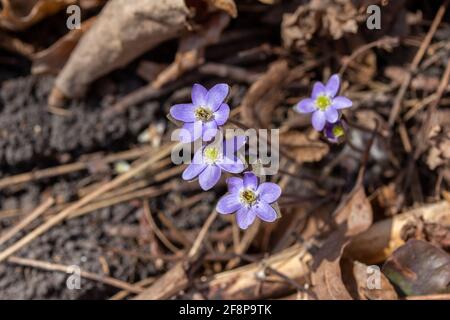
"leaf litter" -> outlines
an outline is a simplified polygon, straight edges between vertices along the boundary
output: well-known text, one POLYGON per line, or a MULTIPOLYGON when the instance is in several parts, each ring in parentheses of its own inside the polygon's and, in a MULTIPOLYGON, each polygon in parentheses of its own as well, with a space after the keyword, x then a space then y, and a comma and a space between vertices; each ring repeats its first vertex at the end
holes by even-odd
MULTIPOLYGON (((64 9, 75 1, 45 0, 13 2, 3 0, 0 15, 1 40, 0 64, 5 70, 0 76, 0 233, 16 232, 0 249, 0 298, 163 298, 256 299, 260 298, 331 299, 392 299, 434 297, 448 293, 448 262, 450 215, 448 188, 450 184, 448 130, 449 27, 443 22, 448 2, 426 6, 414 1, 388 1, 383 4, 382 30, 372 32, 365 27, 367 1, 274 1, 190 0, 152 1, 82 0, 83 28, 54 36, 50 25, 64 23, 64 9), (242 233, 232 221, 213 212, 219 192, 200 193, 196 183, 180 182, 181 168, 172 165, 169 157, 171 124, 165 117, 170 106, 188 100, 191 83, 200 82, 210 85, 226 81, 231 87, 228 103, 232 107, 233 127, 280 128, 280 173, 271 179, 284 189, 278 206, 282 217, 272 224, 258 223, 242 233), (329 144, 319 132, 311 131, 309 118, 292 111, 293 104, 308 96, 314 82, 326 79, 335 72, 341 72, 342 88, 355 104, 355 108, 342 113, 352 129, 345 144, 329 144), (60 269, 76 262, 86 271, 81 292, 64 291, 65 276, 60 269), (51 196, 56 203, 28 224, 24 217, 51 196), (51 45, 34 36, 38 31, 57 39, 51 45), (382 267, 375 290, 369 286, 371 275, 382 267)), ((219 191, 225 191, 225 181, 218 181, 219 191)))

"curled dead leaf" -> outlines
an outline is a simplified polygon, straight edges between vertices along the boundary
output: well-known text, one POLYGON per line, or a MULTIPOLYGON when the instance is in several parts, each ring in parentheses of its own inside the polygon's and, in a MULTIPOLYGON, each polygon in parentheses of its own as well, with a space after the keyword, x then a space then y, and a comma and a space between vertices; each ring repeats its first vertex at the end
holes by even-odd
POLYGON ((15 1, 7 0, 2 0, 2 9, 0 12, 0 26, 13 31, 20 31, 26 29, 46 17, 54 14, 69 5, 77 3, 77 0, 13 0, 15 1))
POLYGON ((312 132, 308 134, 296 131, 288 131, 280 134, 280 144, 288 154, 292 156, 295 161, 299 163, 310 162, 315 162, 320 161, 323 157, 327 155, 329 151, 329 145, 319 140, 319 136, 316 132, 312 132))
POLYGON ((357 294, 357 298, 361 300, 395 300, 399 298, 394 288, 385 275, 380 270, 378 266, 369 266, 354 260, 352 266, 352 275, 354 278, 354 294, 357 294))
POLYGON ((80 39, 90 28, 95 20, 95 17, 83 22, 80 29, 76 29, 72 30, 47 49, 35 54, 33 58, 32 73, 37 74, 51 73, 56 74, 63 68, 80 39))
POLYGON ((428 152, 426 161, 428 166, 431 170, 435 170, 437 167, 450 165, 450 131, 444 123, 442 123, 432 130, 429 139, 431 147, 428 152))
POLYGON ((234 0, 205 0, 208 4, 217 9, 220 10, 224 11, 230 15, 231 17, 235 18, 239 15, 238 14, 237 8, 235 3, 234 0))
POLYGON ((289 72, 288 62, 284 60, 279 60, 272 63, 264 74, 250 87, 242 101, 241 106, 241 114, 243 122, 250 127, 256 127, 256 128, 268 126, 271 121, 267 122, 267 115, 272 113, 271 111, 275 108, 282 97, 280 92, 289 72), (261 113, 261 109, 265 110, 261 113))
POLYGON ((340 39, 345 33, 356 33, 358 29, 358 21, 360 14, 351 0, 344 0, 334 1, 328 0, 324 1, 318 0, 312 0, 300 5, 294 13, 284 15, 281 28, 282 37, 284 45, 288 48, 299 49, 310 41, 315 35, 331 36, 335 39, 340 39))
MULTIPOLYGON (((82 37, 65 66, 57 77, 53 92, 61 91, 65 97, 75 97, 83 94, 91 82, 115 69, 125 65, 141 54, 167 40, 179 36, 186 27, 186 22, 189 15, 189 11, 185 4, 184 0, 168 0, 163 2, 148 0, 138 0, 132 1, 110 0, 105 6, 88 32, 82 37)), ((61 102, 51 96, 48 100, 56 103, 61 102)))
POLYGON ((427 242, 419 240, 410 240, 404 245, 397 249, 389 259, 385 263, 382 269, 384 274, 407 295, 422 295, 442 293, 450 293, 450 255, 439 248, 427 242))
POLYGON ((368 229, 372 223, 372 209, 365 193, 364 189, 361 185, 357 185, 352 191, 341 203, 334 213, 336 223, 338 224, 338 229, 327 238, 322 246, 314 257, 312 279, 315 293, 320 300, 350 300, 352 297, 345 285, 342 278, 341 260, 344 250, 349 243, 352 237, 368 229))

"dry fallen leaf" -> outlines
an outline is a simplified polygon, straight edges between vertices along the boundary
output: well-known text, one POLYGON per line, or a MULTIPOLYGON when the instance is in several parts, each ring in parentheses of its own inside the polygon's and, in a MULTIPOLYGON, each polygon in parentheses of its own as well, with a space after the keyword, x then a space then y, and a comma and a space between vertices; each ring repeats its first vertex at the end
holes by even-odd
POLYGON ((235 18, 239 15, 238 14, 237 8, 235 3, 234 0, 206 0, 206 2, 216 9, 224 11, 230 15, 231 17, 235 18))
POLYGON ((70 97, 82 96, 91 82, 117 68, 125 65, 141 54, 167 40, 179 36, 181 31, 185 29, 189 11, 185 4, 184 0, 168 0, 163 2, 147 0, 124 1, 120 0, 111 0, 105 6, 90 29, 81 39, 67 63, 56 79, 55 86, 49 100, 49 104, 59 104, 61 96, 70 97))
POLYGON ((444 293, 450 293, 450 255, 439 248, 427 242, 419 240, 410 240, 404 245, 396 250, 390 258, 385 263, 382 269, 384 274, 407 295, 422 295, 444 293))
POLYGON ((450 131, 444 123, 440 123, 440 125, 435 127, 429 137, 430 148, 428 152, 426 161, 428 166, 431 170, 435 170, 437 167, 450 165, 450 131))
POLYGON ((46 17, 54 14, 69 5, 77 3, 77 0, 13 0, 15 1, 7 0, 2 0, 1 3, 3 8, 0 12, 0 27, 6 28, 13 31, 18 31, 26 29, 46 17))
POLYGON ((355 289, 358 299, 365 300, 395 300, 399 298, 394 288, 384 274, 380 272, 379 277, 374 273, 379 271, 379 269, 372 269, 367 265, 364 264, 357 261, 353 261, 352 268, 352 275, 355 280, 355 289))
POLYGON ((241 114, 243 123, 250 127, 256 128, 265 127, 267 124, 264 115, 267 115, 278 103, 279 92, 280 92, 289 72, 288 62, 284 60, 279 60, 272 63, 264 74, 250 87, 241 103, 241 114), (263 118, 261 118, 261 104, 266 111, 263 114, 263 118))
POLYGON ((312 280, 314 287, 314 291, 319 300, 350 300, 352 297, 344 284, 342 279, 341 260, 342 254, 352 237, 368 229, 372 223, 372 209, 370 203, 366 197, 364 189, 361 185, 357 185, 354 189, 342 202, 335 212, 335 220, 338 225, 338 229, 330 235, 314 257, 312 280))
POLYGON ((288 48, 298 49, 306 44, 316 36, 331 36, 335 39, 340 39, 345 33, 356 33, 358 29, 358 19, 360 14, 353 4, 351 0, 344 0, 334 1, 328 0, 324 1, 318 0, 312 0, 298 6, 294 13, 285 14, 282 21, 281 32, 284 45, 288 48))
POLYGON ((83 22, 80 29, 75 29, 69 32, 50 47, 42 51, 35 54, 33 58, 32 73, 35 74, 51 73, 56 74, 63 68, 80 39, 91 27, 96 18, 94 17, 83 22))
POLYGON ((318 139, 319 135, 315 131, 309 134, 304 133, 296 131, 288 131, 280 134, 280 140, 281 146, 285 148, 286 152, 295 159, 295 161, 299 163, 310 162, 316 162, 321 160, 324 156, 328 154, 329 150, 329 145, 323 142, 318 139))

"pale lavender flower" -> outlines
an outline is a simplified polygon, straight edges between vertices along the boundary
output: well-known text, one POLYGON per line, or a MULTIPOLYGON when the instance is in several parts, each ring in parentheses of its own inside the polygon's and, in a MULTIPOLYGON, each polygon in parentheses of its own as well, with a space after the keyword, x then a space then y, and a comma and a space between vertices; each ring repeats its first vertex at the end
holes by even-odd
POLYGON ((179 138, 182 143, 189 143, 201 138, 205 141, 211 141, 216 135, 219 126, 224 125, 229 116, 230 108, 224 101, 228 94, 230 87, 226 84, 218 84, 214 86, 209 90, 199 84, 194 84, 191 93, 192 103, 184 104, 178 104, 171 107, 170 112, 171 116, 175 119, 184 122, 183 128, 180 132, 179 138))
POLYGON ((335 123, 339 118, 339 111, 342 109, 347 108, 352 106, 352 101, 344 96, 336 96, 339 90, 340 84, 340 80, 339 75, 335 74, 328 81, 326 85, 320 82, 316 82, 313 88, 311 98, 308 98, 301 101, 295 106, 295 110, 301 113, 312 113, 312 124, 316 131, 321 131, 324 129, 326 122, 331 123, 335 123))
POLYGON ((225 140, 221 143, 212 143, 201 148, 195 153, 191 164, 183 171, 182 178, 185 180, 192 180, 198 176, 201 188, 206 191, 215 186, 220 179, 222 170, 231 173, 240 173, 246 168, 243 162, 236 154, 246 143, 246 136, 239 136, 231 139, 225 140))
POLYGON ((220 199, 216 207, 217 211, 222 214, 230 214, 236 212, 236 219, 238 224, 241 229, 247 229, 254 221, 257 217, 266 222, 272 222, 276 220, 278 216, 276 211, 271 205, 281 196, 281 189, 276 183, 266 182, 260 184, 256 175, 251 172, 246 172, 243 179, 236 177, 231 177, 227 179, 228 190, 229 192, 220 199))

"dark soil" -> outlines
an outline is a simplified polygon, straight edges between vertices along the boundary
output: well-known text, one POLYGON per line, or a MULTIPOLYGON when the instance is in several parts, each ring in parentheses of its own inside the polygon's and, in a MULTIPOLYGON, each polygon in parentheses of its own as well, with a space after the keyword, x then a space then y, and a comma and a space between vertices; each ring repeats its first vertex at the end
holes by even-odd
MULTIPOLYGON (((99 82, 97 88, 86 99, 72 102, 65 108, 71 115, 60 115, 49 112, 46 101, 53 82, 53 77, 16 76, 19 69, 1 71, 2 81, 0 92, 0 177, 61 163, 61 158, 66 162, 74 161, 78 156, 89 152, 125 150, 135 144, 136 137, 154 118, 159 108, 159 102, 151 102, 130 109, 124 114, 111 118, 102 117, 103 111, 120 96, 143 84, 138 79, 128 75, 126 71, 119 72, 99 82)), ((138 225, 140 211, 132 205, 119 205, 94 212, 84 217, 68 221, 50 230, 19 252, 18 256, 68 265, 76 265, 85 270, 101 274, 106 272, 100 261, 105 260, 111 276, 131 283, 155 274, 156 270, 150 261, 141 261, 137 258, 112 252, 118 250, 146 251, 148 246, 140 247, 135 238, 126 238, 110 234, 111 225, 138 225)), ((82 280, 80 290, 69 290, 66 285, 68 275, 56 272, 47 272, 32 268, 20 267, 9 264, 0 264, 0 299, 106 299, 118 290, 92 281, 82 280)), ((3 190, 0 194, 0 210, 14 209, 29 210, 39 203, 41 192, 48 191, 68 199, 72 198, 76 183, 88 175, 79 173, 49 181, 30 183, 18 190, 3 190), (52 184, 52 190, 46 190, 52 184)), ((0 219, 0 229, 8 228, 16 219, 0 219)), ((189 225, 189 218, 177 221, 189 225)), ((8 245, 24 235, 19 233, 8 245)))

